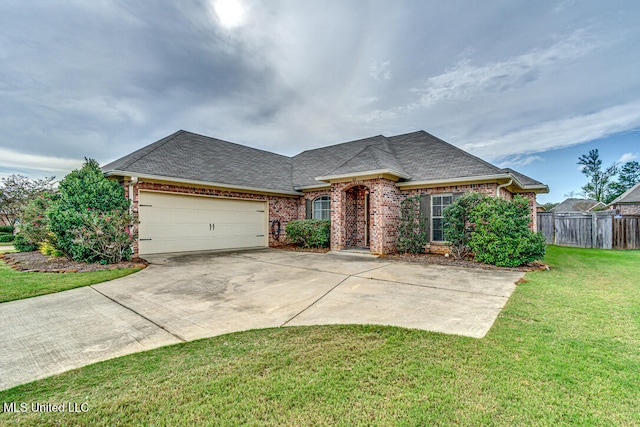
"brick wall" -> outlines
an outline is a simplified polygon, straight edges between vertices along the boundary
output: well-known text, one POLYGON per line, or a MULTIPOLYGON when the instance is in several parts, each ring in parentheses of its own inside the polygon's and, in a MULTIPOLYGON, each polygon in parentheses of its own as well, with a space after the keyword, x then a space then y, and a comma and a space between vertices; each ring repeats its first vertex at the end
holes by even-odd
MULTIPOLYGON (((216 189, 144 182, 137 183, 134 187, 132 205, 134 216, 138 218, 138 199, 140 190, 151 190, 171 193, 201 195, 257 200, 267 200, 269 204, 269 246, 276 246, 286 242, 285 227, 290 220, 305 218, 305 201, 328 195, 331 197, 331 250, 339 250, 350 247, 365 247, 365 216, 364 196, 367 191, 369 195, 369 246, 372 253, 379 254, 394 252, 400 215, 400 204, 408 196, 418 194, 462 193, 469 191, 479 192, 486 195, 495 196, 497 187, 496 183, 460 185, 408 190, 399 190, 393 181, 380 178, 375 179, 331 184, 331 189, 311 191, 300 197, 294 197, 254 194, 216 189), (280 236, 274 236, 271 227, 275 220, 280 222, 280 236)), ((532 216, 531 227, 535 230, 537 218, 535 193, 521 193, 528 198, 532 216)), ((501 197, 512 199, 512 194, 505 189, 500 189, 501 197)), ((129 196, 128 181, 123 182, 125 196, 129 196)), ((445 248, 433 244, 434 251, 443 252, 445 248)), ((640 215, 640 207, 632 207, 636 213, 640 215)), ((134 248, 137 255, 137 241, 134 248)))
POLYGON ((379 254, 393 252, 395 248, 400 203, 403 198, 393 181, 381 179, 362 180, 340 183, 334 183, 331 188, 332 208, 331 250, 339 250, 351 247, 363 247, 365 242, 364 199, 365 192, 369 191, 369 246, 372 253, 379 254))
POLYGON ((613 206, 613 208, 619 210, 619 213, 623 215, 640 215, 640 204, 635 205, 627 204, 618 204, 613 206))
MULTIPOLYGON (((331 196, 331 189, 323 189, 325 190, 320 190, 305 192, 304 197, 300 200, 300 204, 298 209, 298 218, 303 220, 306 216, 306 200, 310 200, 312 201, 319 197, 324 196, 331 196)), ((331 208, 333 211, 333 204, 331 204, 331 208)))

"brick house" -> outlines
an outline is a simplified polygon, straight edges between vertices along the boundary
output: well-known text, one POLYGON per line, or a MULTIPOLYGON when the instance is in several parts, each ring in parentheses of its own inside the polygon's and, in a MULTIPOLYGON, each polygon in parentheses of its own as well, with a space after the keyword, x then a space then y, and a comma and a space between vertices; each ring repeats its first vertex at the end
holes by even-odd
POLYGON ((410 195, 421 194, 423 213, 427 218, 431 251, 443 250, 442 209, 458 195, 471 191, 509 199, 518 192, 530 200, 532 230, 536 230, 536 194, 549 192, 547 186, 511 169, 501 169, 423 131, 389 137, 377 136, 311 150, 289 157, 192 133, 181 130, 102 167, 106 176, 120 181, 139 221, 139 238, 134 250, 141 255, 152 253, 275 246, 285 241, 284 226, 293 219, 311 218, 331 220, 331 249, 368 248, 374 255, 394 252, 402 199, 410 195))
POLYGON ((640 215, 640 182, 629 189, 624 193, 617 198, 612 201, 608 206, 611 209, 616 210, 619 214, 624 215, 640 215))

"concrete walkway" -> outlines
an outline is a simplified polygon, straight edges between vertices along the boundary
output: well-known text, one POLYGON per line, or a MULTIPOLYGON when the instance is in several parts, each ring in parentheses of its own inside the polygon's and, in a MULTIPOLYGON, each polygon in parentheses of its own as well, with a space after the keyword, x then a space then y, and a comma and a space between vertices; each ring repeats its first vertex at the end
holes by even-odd
POLYGON ((420 265, 365 257, 266 250, 228 253, 172 254, 147 257, 152 265, 139 273, 109 282, 50 295, 0 304, 0 390, 99 361, 160 346, 254 328, 325 324, 378 324, 408 327, 480 338, 485 335, 509 297, 523 273, 420 265))

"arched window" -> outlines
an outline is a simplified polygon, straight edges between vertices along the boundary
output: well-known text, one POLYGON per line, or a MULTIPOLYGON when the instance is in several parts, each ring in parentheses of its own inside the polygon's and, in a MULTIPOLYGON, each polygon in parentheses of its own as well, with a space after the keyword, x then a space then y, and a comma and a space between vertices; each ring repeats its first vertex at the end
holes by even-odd
POLYGON ((312 218, 314 219, 331 220, 331 202, 329 196, 322 196, 313 200, 312 218))

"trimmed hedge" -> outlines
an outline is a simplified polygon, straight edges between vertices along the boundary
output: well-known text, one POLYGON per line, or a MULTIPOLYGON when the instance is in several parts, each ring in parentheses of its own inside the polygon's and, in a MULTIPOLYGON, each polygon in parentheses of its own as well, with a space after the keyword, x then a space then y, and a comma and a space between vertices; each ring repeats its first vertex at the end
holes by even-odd
POLYGON ((14 227, 9 225, 4 225, 0 226, 0 234, 6 233, 13 234, 14 230, 14 227))
POLYGON ((330 239, 330 220, 322 220, 306 219, 304 220, 293 220, 287 223, 285 230, 287 237, 295 244, 308 248, 329 247, 330 239))
POLYGON ((4 243, 11 242, 15 239, 14 238, 13 234, 7 233, 0 233, 0 243, 4 243))

